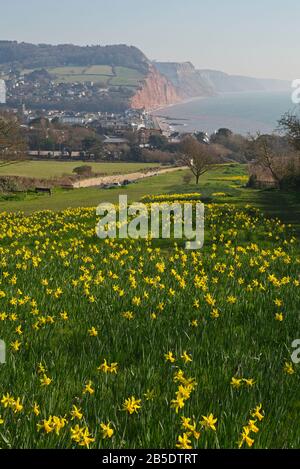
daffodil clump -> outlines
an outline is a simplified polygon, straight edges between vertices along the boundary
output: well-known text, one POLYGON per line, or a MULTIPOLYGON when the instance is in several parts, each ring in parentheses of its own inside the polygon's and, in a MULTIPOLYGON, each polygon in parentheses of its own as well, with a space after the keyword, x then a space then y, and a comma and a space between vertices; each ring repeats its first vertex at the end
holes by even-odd
MULTIPOLYGON (((250 206, 240 209, 228 204, 207 204, 205 214, 205 246, 199 251, 184 250, 184 242, 170 240, 168 244, 161 244, 160 240, 98 239, 95 233, 96 217, 93 208, 69 209, 58 213, 46 211, 27 216, 21 213, 0 213, 0 339, 6 343, 6 364, 0 364, 0 448, 271 448, 299 446, 300 434, 298 419, 300 383, 299 365, 292 360, 292 341, 299 339, 300 283, 299 279, 300 249, 292 229, 279 221, 265 218, 259 210, 250 206)), ((174 194, 150 198, 153 202, 199 200, 200 194, 174 194)))
POLYGON ((262 404, 261 404, 257 406, 256 406, 254 410, 252 410, 250 417, 250 418, 247 425, 243 427, 243 430, 240 436, 239 447, 240 448, 244 445, 245 445, 250 448, 254 445, 255 441, 253 437, 254 435, 259 433, 260 430, 257 424, 261 422, 264 418, 264 414, 262 408, 262 404))
POLYGON ((214 192, 216 193, 212 193, 212 197, 217 197, 215 198, 222 197, 226 197, 229 195, 223 192, 214 192))
POLYGON ((172 202, 193 201, 199 201, 201 197, 202 193, 192 193, 182 194, 178 193, 180 194, 171 194, 153 195, 149 195, 142 197, 141 201, 146 202, 154 203, 161 202, 172 202))

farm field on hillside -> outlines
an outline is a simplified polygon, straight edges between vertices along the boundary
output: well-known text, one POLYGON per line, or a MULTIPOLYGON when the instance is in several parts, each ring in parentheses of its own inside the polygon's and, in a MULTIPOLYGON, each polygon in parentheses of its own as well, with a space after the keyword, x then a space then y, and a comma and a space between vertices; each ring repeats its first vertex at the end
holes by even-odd
POLYGON ((0 311, 1 337, 7 345, 7 363, 0 368, 0 447, 5 448, 226 448, 294 448, 300 445, 299 414, 300 369, 291 361, 292 343, 299 336, 299 246, 290 228, 264 217, 260 211, 250 206, 238 208, 219 199, 218 203, 206 205, 206 241, 203 251, 188 251, 171 243, 163 250, 157 242, 125 240, 100 241, 95 235, 95 213, 93 208, 76 208, 58 212, 40 212, 29 216, 1 213, 0 311))
MULTIPOLYGON (((132 86, 137 87, 144 76, 137 70, 125 67, 114 67, 106 65, 94 65, 89 67, 72 66, 58 67, 48 67, 47 70, 50 74, 56 75, 56 82, 83 82, 92 81, 96 83, 102 83, 103 85, 118 86, 132 86)), ((22 73, 28 74, 34 71, 34 69, 25 69, 22 73)))
POLYGON ((136 70, 124 67, 115 67, 115 71, 116 75, 110 82, 111 85, 118 86, 130 86, 137 87, 143 78, 144 78, 142 74, 136 70))

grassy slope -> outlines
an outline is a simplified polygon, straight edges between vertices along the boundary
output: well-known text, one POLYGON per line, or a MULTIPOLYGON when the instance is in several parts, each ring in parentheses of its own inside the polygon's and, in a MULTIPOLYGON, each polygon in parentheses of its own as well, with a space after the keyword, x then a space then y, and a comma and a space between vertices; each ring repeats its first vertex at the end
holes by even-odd
MULTIPOLYGON (((61 232, 61 220, 48 227, 47 222, 53 214, 36 214, 35 222, 49 230, 50 249, 37 248, 42 263, 33 269, 31 259, 23 260, 27 270, 15 270, 18 259, 14 252, 27 243, 33 251, 34 240, 41 240, 39 233, 31 234, 16 229, 19 245, 8 247, 13 240, 7 240, 6 270, 17 274, 16 285, 11 285, 10 279, 3 278, 1 288, 8 294, 1 302, 3 311, 15 311, 9 301, 18 289, 36 300, 42 315, 52 314, 56 322, 34 330, 32 324, 39 318, 28 313, 26 305, 17 308, 24 332, 20 352, 8 355, 8 366, 4 367, 0 387, 1 394, 8 392, 24 401, 24 411, 16 415, 9 409, 0 408, 5 421, 1 431, 8 438, 1 443, 5 447, 71 447, 69 427, 58 435, 36 430, 36 423, 51 415, 67 415, 69 420, 72 403, 78 402, 84 413, 87 424, 96 440, 94 447, 109 448, 155 447, 174 448, 180 430, 180 415, 193 416, 199 426, 200 417, 213 412, 218 419, 216 434, 209 430, 201 432, 200 440, 192 444, 201 448, 236 448, 239 434, 249 418, 251 409, 261 402, 266 416, 262 422, 257 422, 260 432, 253 434, 256 448, 286 448, 299 447, 299 371, 291 377, 283 373, 283 365, 290 355, 290 343, 299 336, 299 296, 292 284, 274 288, 268 280, 269 274, 297 279, 296 252, 292 253, 292 264, 288 265, 281 259, 274 260, 270 254, 262 259, 271 263, 266 272, 259 271, 262 261, 261 252, 250 251, 239 255, 239 269, 223 242, 218 243, 216 257, 212 257, 211 245, 206 244, 198 263, 193 262, 190 252, 183 263, 182 253, 171 260, 159 253, 144 249, 137 251, 145 244, 134 243, 126 255, 120 255, 120 248, 95 241, 87 235, 87 227, 93 229, 94 214, 86 215, 64 214, 66 231, 61 232), (198 385, 178 415, 169 407, 177 388, 173 375, 179 366, 188 378, 195 377, 198 385), (211 309, 203 298, 206 292, 194 286, 195 275, 203 280, 202 267, 208 278, 208 291, 213 294, 221 314, 219 320, 211 320, 211 309), (80 280, 85 267, 93 280, 99 270, 103 276, 103 283, 97 284, 86 280, 97 302, 89 302, 80 280), (121 409, 122 403, 130 394, 142 399, 142 407, 137 415, 128 416, 121 409), (119 372, 115 377, 95 371, 104 358, 119 363, 119 372), (232 376, 254 378, 256 383, 253 388, 234 389, 229 385, 232 376), (54 380, 48 388, 41 387, 36 369, 40 360, 47 366, 47 374, 54 380), (115 431, 114 440, 102 440, 99 421, 112 421, 115 431), (162 262, 166 270, 160 274, 162 289, 145 284, 145 276, 154 276, 162 262), (283 299, 284 323, 275 321, 274 298, 283 299), (181 288, 170 274, 172 268, 182 276, 186 270, 186 289, 181 288), (82 395, 82 389, 89 378, 93 381, 94 395, 82 395), (164 363, 164 352, 173 351, 177 359, 175 365, 164 363), (36 419, 30 409, 35 400, 41 405, 41 415, 36 419), (192 355, 193 362, 184 364, 180 357, 185 349, 192 355), (128 272, 130 267, 135 274, 138 287, 131 288, 128 272), (266 289, 255 288, 248 290, 246 285, 255 281, 262 282, 266 289), (154 401, 146 401, 143 394, 148 389, 154 392, 154 401), (122 316, 123 311, 134 311, 134 319, 130 321, 122 316), (99 337, 90 337, 88 331, 92 325, 99 331, 99 337), (223 274, 215 270, 217 263, 224 264, 227 270, 223 274), (61 321, 58 314, 62 311, 68 312, 69 321, 61 321), (117 284, 127 293, 120 298, 114 288, 117 284), (143 298, 140 307, 133 304, 133 296, 143 298), (55 299, 54 292, 57 287, 62 287, 62 296, 55 299), (40 282, 48 278, 51 294, 40 282), (197 317, 200 327, 193 329, 190 322, 197 317), (196 297, 202 302, 199 311, 193 306, 196 297), (228 304, 228 294, 238 299, 235 304, 228 304), (73 240, 77 237, 84 243, 79 249, 73 240), (168 293, 170 286, 175 290, 174 300, 168 293), (155 320, 151 319, 151 311, 159 311, 155 320), (163 311, 157 310, 159 302, 165 303, 163 311), (243 277, 245 285, 238 285, 238 277, 243 277), (234 277, 228 275, 229 267, 233 267, 234 277), (110 270, 117 275, 116 280, 109 275, 110 270), (79 284, 75 289, 71 280, 76 280, 79 284), (249 269, 250 260, 258 263, 249 269)), ((225 167, 204 176, 199 187, 182 184, 182 173, 163 175, 128 187, 129 198, 137 199, 146 193, 200 191, 206 196, 223 191, 233 196, 224 200, 240 205, 250 202, 286 217, 293 217, 294 223, 298 222, 299 199, 293 194, 282 194, 275 191, 254 191, 241 188, 236 176, 245 174, 245 167, 225 167)), ((259 244, 260 249, 283 247, 282 239, 269 241, 267 232, 275 226, 263 220, 246 234, 237 220, 224 211, 208 225, 208 230, 231 239, 228 229, 234 226, 239 232, 238 245, 259 244)), ((60 209, 55 204, 94 205, 100 200, 116 200, 120 190, 104 191, 88 189, 71 193, 59 192, 52 197, 42 196, 31 201, 19 202, 18 207, 33 210, 38 201, 52 209, 60 209)), ((9 343, 17 337, 14 331, 16 323, 7 320, 2 323, 2 337, 9 343)), ((7 225, 2 225, 3 235, 7 233, 7 225)))
MULTIPOLYGON (((231 196, 226 198, 212 198, 218 202, 228 202, 240 206, 251 204, 263 210, 268 216, 277 217, 287 223, 292 223, 300 235, 300 194, 286 192, 253 190, 242 187, 245 183, 248 167, 239 165, 231 166, 225 165, 212 172, 207 173, 202 177, 199 186, 192 184, 187 185, 183 183, 183 176, 185 172, 180 171, 147 179, 131 185, 125 188, 118 188, 107 190, 103 190, 95 188, 88 188, 69 191, 57 190, 51 197, 44 195, 37 195, 27 196, 26 200, 0 202, 0 211, 10 210, 15 211, 22 210, 28 213, 38 210, 50 209, 55 210, 61 210, 68 207, 87 206, 95 206, 104 201, 117 202, 119 194, 127 193, 129 201, 135 201, 148 194, 193 192, 200 191, 205 197, 209 197, 215 192, 226 192, 231 196)), ((114 164, 108 166, 112 169, 114 164)))
MULTIPOLYGON (((143 78, 143 75, 139 72, 137 70, 125 67, 115 67, 113 71, 112 66, 104 65, 95 65, 90 67, 78 67, 74 66, 58 67, 53 67, 47 68, 48 72, 57 75, 56 82, 66 82, 70 83, 75 82, 81 82, 92 81, 96 83, 108 84, 111 86, 132 86, 137 87, 139 83, 143 78)), ((27 74, 33 71, 32 69, 27 69, 22 72, 27 74)))
POLYGON ((91 166, 94 172, 105 174, 122 174, 136 171, 137 170, 145 168, 158 166, 157 164, 145 163, 89 163, 81 161, 69 162, 38 161, 27 161, 25 162, 10 164, 0 167, 0 176, 9 175, 50 179, 48 178, 59 177, 66 174, 71 175, 74 168, 83 165, 87 165, 91 166))
POLYGON ((110 80, 110 84, 113 86, 131 86, 136 87, 140 84, 139 83, 143 78, 142 74, 136 70, 128 68, 122 67, 115 67, 115 70, 116 76, 110 80))

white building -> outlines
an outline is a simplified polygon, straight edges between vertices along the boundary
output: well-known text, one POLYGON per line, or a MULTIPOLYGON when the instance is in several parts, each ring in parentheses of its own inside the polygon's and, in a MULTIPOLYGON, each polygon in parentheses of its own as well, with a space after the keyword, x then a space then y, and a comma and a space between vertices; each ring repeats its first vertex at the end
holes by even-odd
POLYGON ((0 104, 5 104, 6 102, 6 85, 4 80, 0 79, 0 104))

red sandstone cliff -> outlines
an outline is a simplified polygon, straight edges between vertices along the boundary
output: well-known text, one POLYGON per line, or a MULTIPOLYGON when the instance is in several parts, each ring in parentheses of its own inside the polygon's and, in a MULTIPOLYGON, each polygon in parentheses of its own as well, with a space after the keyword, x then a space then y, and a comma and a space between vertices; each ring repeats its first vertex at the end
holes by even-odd
POLYGON ((178 103, 182 101, 182 99, 178 94, 173 84, 153 66, 150 64, 149 72, 142 85, 141 89, 138 90, 131 100, 131 107, 135 109, 142 109, 151 110, 168 105, 178 103))

